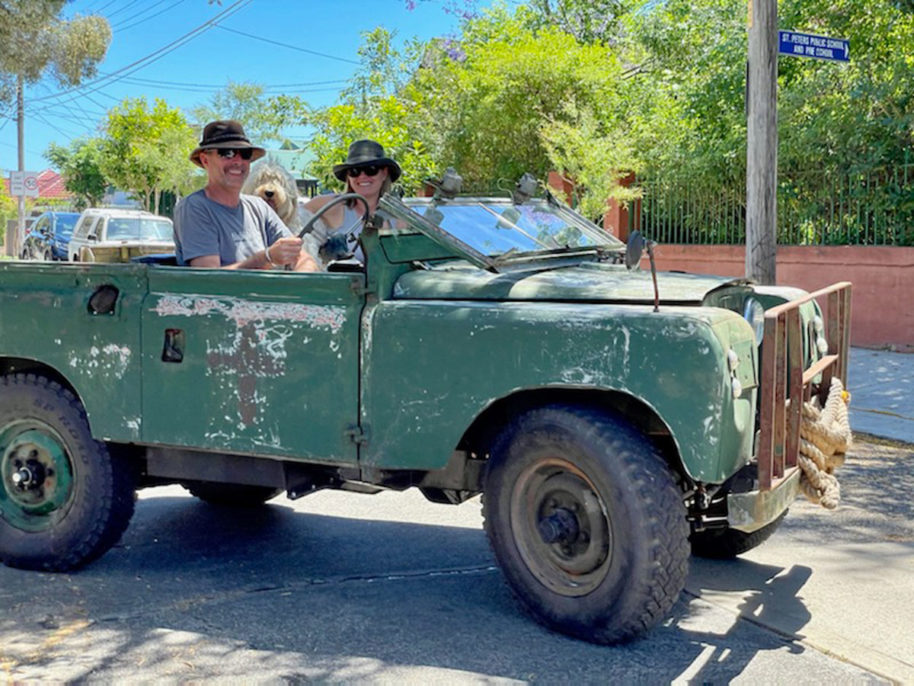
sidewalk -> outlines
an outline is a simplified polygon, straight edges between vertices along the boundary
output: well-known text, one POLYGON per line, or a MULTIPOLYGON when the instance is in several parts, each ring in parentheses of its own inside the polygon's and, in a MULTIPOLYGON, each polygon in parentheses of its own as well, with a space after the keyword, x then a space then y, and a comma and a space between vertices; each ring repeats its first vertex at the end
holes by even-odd
POLYGON ((852 393, 849 413, 852 431, 914 444, 914 354, 852 348, 850 354, 847 389, 852 393))

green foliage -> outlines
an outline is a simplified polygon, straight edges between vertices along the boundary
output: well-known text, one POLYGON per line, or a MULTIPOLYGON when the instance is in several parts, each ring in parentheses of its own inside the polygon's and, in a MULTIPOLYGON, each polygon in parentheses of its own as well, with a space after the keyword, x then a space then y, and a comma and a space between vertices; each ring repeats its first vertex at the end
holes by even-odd
POLYGON ((157 99, 153 108, 149 109, 145 98, 127 99, 108 112, 105 134, 99 159, 99 168, 112 185, 137 193, 147 209, 157 212, 162 191, 181 192, 194 185, 194 169, 187 160, 196 143, 194 132, 179 109, 170 109, 162 99, 157 99))
POLYGON ((104 196, 107 184, 99 166, 102 140, 98 139, 77 139, 67 147, 52 143, 44 155, 63 176, 65 188, 75 195, 75 205, 78 210, 100 205, 104 196))
POLYGON ((287 95, 268 97, 264 95, 264 87, 254 83, 237 83, 229 81, 225 88, 214 95, 208 104, 200 105, 192 109, 191 116, 199 132, 210 121, 225 119, 233 119, 241 122, 248 137, 256 144, 261 145, 266 141, 283 141, 282 129, 298 122, 305 116, 306 108, 304 102, 296 96, 287 95))
POLYGON ((49 68, 60 85, 72 86, 95 74, 97 63, 103 59, 111 39, 111 31, 106 19, 100 16, 76 17, 69 22, 60 20, 58 16, 64 5, 64 0, 5 0, 0 6, 0 103, 11 100, 15 93, 16 82, 20 78, 27 83, 37 82, 49 68))

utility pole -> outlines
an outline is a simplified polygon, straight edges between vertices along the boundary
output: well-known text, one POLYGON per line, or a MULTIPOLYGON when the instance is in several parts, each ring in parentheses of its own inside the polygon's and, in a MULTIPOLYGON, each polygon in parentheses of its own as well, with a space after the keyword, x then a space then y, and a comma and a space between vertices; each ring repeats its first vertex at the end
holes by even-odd
POLYGON ((748 72, 747 101, 747 202, 745 276, 762 284, 774 284, 776 280, 776 246, 777 216, 776 197, 778 136, 777 131, 777 63, 778 57, 777 0, 749 0, 748 72))
MULTIPOLYGON (((23 78, 20 74, 17 78, 17 131, 18 153, 18 172, 25 172, 24 153, 24 111, 23 78)), ((25 232, 25 196, 21 194, 18 198, 18 220, 16 229, 13 236, 9 237, 7 254, 15 258, 19 257, 21 253, 21 246, 25 232)))

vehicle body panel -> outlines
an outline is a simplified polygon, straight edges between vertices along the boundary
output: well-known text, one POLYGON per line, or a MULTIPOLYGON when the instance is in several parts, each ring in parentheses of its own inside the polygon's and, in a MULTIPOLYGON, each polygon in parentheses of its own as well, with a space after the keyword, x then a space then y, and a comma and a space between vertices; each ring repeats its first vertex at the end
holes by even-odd
MULTIPOLYGON (((489 405, 514 393, 535 388, 591 389, 624 393, 650 407, 668 425, 688 472, 698 480, 719 481, 750 458, 755 389, 748 387, 737 401, 732 398, 726 351, 732 341, 753 341, 748 325, 739 316, 725 310, 668 306, 655 313, 648 306, 529 302, 504 303, 461 301, 387 301, 378 305, 366 316, 363 331, 363 363, 362 418, 370 437, 362 456, 366 466, 411 469, 442 467, 468 425, 489 405)), ((742 347, 748 366, 755 365, 754 347, 742 347)))
POLYGON ((94 436, 102 440, 132 441, 140 439, 138 420, 142 412, 140 399, 141 383, 140 350, 141 308, 146 289, 146 269, 136 265, 99 266, 93 268, 64 264, 0 263, 0 277, 4 281, 0 293, 0 356, 39 362, 54 369, 71 384, 85 406, 94 436), (112 314, 93 314, 89 308, 89 299, 99 286, 114 285, 120 293, 112 314))
POLYGON ((357 424, 359 319, 364 299, 360 294, 363 275, 291 273, 151 267, 150 293, 143 307, 144 442, 335 463, 356 463, 356 446, 346 433, 357 424), (164 351, 169 335, 180 344, 182 360, 166 360, 164 351))

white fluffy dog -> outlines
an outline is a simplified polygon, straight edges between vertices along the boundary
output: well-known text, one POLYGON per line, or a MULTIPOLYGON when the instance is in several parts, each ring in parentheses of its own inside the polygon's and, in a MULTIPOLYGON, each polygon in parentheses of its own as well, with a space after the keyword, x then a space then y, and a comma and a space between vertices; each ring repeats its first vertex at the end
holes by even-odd
POLYGON ((294 232, 302 226, 298 211, 298 192, 294 179, 290 173, 275 160, 270 157, 252 166, 251 172, 242 189, 242 193, 259 196, 273 208, 287 227, 294 232))

